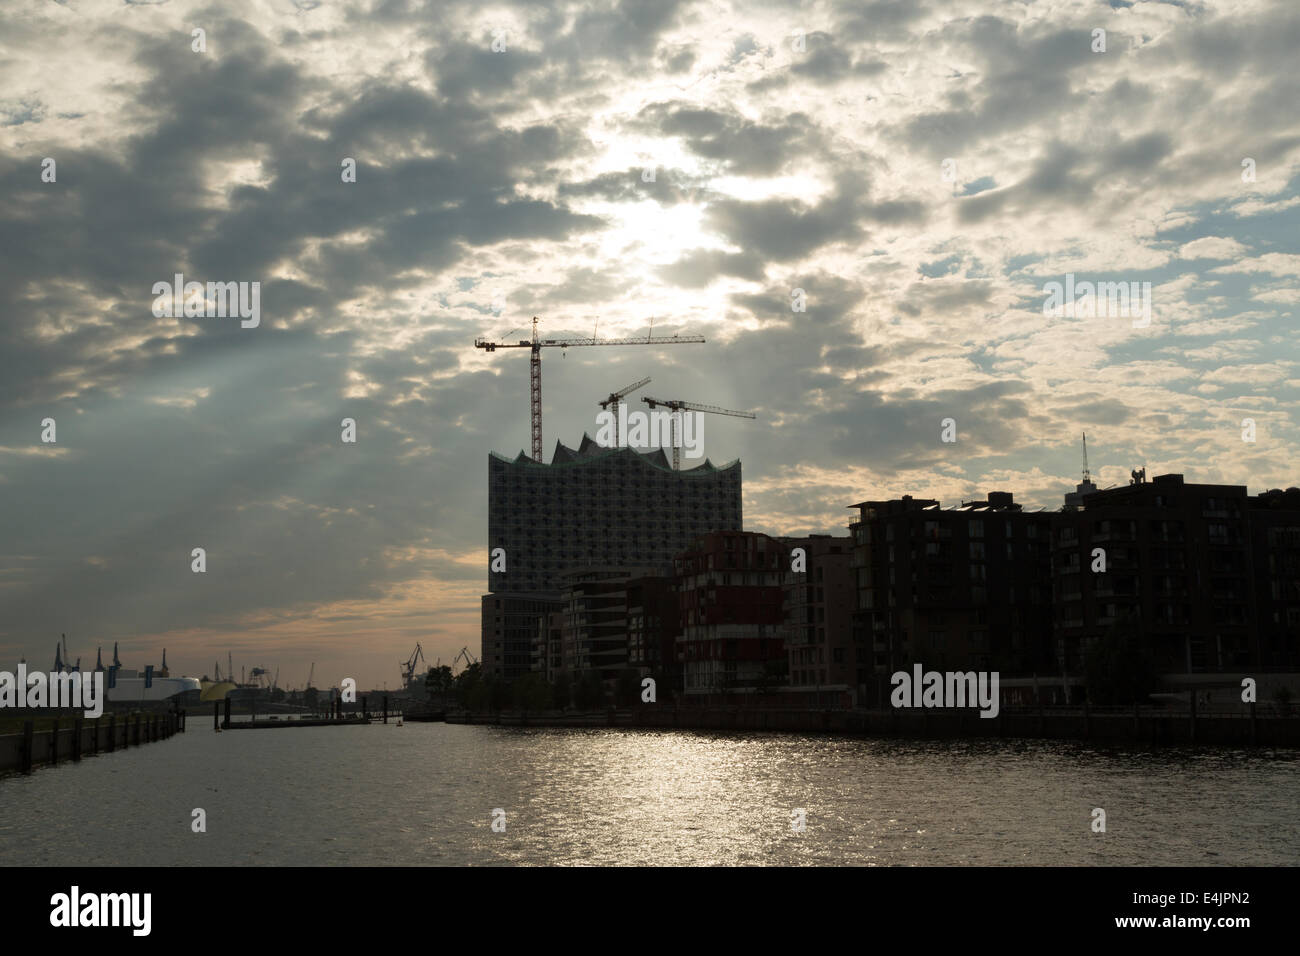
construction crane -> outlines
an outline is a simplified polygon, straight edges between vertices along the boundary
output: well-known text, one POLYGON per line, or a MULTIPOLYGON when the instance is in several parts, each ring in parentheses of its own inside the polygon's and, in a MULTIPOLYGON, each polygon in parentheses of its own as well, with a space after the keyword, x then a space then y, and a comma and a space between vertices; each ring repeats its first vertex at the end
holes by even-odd
POLYGON ((705 339, 699 336, 668 336, 654 337, 651 330, 651 335, 609 339, 591 338, 538 339, 538 317, 533 316, 533 338, 515 343, 491 342, 481 339, 475 339, 474 346, 491 352, 499 348, 529 348, 531 353, 530 364, 530 398, 531 456, 534 461, 542 463, 541 349, 547 347, 611 346, 616 345, 656 345, 704 343, 705 339))
POLYGON ((732 410, 680 400, 665 400, 648 397, 641 398, 652 410, 659 404, 671 409, 672 443, 672 468, 678 471, 680 463, 680 446, 677 435, 677 422, 680 411, 685 410, 753 419, 757 418, 755 413, 732 410))
POLYGON ((614 419, 614 447, 621 447, 620 427, 618 413, 622 399, 632 392, 648 384, 652 380, 647 377, 618 391, 610 394, 608 398, 598 403, 602 409, 607 409, 612 411, 614 419))
POLYGON ((473 655, 469 653, 467 647, 463 647, 461 651, 453 659, 452 665, 453 670, 457 663, 462 657, 465 659, 467 667, 480 663, 473 655))
POLYGON ((312 662, 308 680, 307 682, 306 689, 310 689, 312 686, 312 682, 314 675, 314 662, 312 662))
POLYGON ((423 657, 421 644, 417 643, 416 648, 405 662, 399 663, 402 670, 404 686, 408 685, 413 681, 415 670, 419 662, 423 657))

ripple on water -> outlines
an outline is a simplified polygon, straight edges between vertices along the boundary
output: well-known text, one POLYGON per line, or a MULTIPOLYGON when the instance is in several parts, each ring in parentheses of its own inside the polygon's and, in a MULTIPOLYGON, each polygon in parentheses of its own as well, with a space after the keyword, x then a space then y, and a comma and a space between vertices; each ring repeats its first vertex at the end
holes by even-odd
POLYGON ((291 865, 333 864, 558 865, 1062 865, 1293 865, 1300 861, 1300 763, 1291 752, 1114 749, 1045 741, 899 741, 807 736, 411 724, 399 735, 383 725, 221 735, 195 730, 159 743, 0 780, 0 864, 291 865), (191 833, 191 811, 200 806, 207 812, 207 833, 191 833), (1107 833, 1090 832, 1094 807, 1107 811, 1107 833), (506 810, 506 833, 492 832, 491 812, 506 810), (801 834, 791 826, 799 809, 807 826, 801 834))

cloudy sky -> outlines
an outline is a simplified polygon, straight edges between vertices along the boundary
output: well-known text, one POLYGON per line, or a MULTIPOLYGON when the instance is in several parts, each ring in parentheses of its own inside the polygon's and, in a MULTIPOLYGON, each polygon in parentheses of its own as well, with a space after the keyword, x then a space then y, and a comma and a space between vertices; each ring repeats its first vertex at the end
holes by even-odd
POLYGON ((522 3, 294 0, 210 4, 11 0, 0 7, 0 659, 49 662, 59 632, 92 664, 95 644, 120 640, 128 667, 168 655, 174 671, 205 673, 216 659, 280 669, 282 685, 356 677, 362 686, 398 685, 398 664, 420 640, 433 661, 478 645, 478 598, 487 585, 485 474, 490 450, 514 455, 529 445, 527 350, 476 351, 475 336, 523 338, 535 314, 545 335, 703 334, 706 345, 547 350, 542 361, 546 450, 596 432, 597 399, 646 375, 645 394, 757 411, 757 420, 708 418, 704 450, 716 462, 743 460, 746 528, 774 533, 845 532, 849 503, 910 493, 951 503, 996 489, 1052 509, 1079 479, 1081 430, 1101 485, 1124 483, 1133 466, 1262 489, 1300 484, 1297 347, 1300 6, 1287 2, 735 2, 522 3), (189 280, 261 282, 261 325, 246 330, 236 318, 154 317, 152 286, 180 272, 189 280), (1152 283, 1152 318, 1044 316, 1045 283, 1075 279, 1152 283), (207 549, 207 573, 191 573, 192 548, 207 549), (357 420, 357 443, 340 441, 342 418, 357 420), (955 418, 958 441, 941 442, 942 419, 955 418), (56 420, 56 443, 40 441, 45 418, 56 420), (341 181, 344 158, 356 160, 356 182, 341 181), (1242 418, 1256 421, 1256 441, 1242 441, 1242 418))

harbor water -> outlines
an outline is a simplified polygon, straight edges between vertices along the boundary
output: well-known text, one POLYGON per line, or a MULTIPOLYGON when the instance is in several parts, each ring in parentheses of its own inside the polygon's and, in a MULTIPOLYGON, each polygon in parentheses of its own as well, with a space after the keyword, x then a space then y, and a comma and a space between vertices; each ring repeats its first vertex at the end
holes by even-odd
POLYGON ((1294 865, 1300 862, 1300 753, 1268 750, 1101 748, 1076 743, 1025 740, 901 741, 806 735, 406 724, 213 732, 209 723, 191 717, 188 732, 167 740, 0 779, 0 865, 1012 865, 1294 865), (193 832, 194 810, 203 809, 207 832, 193 832), (1105 832, 1093 832, 1094 809, 1105 810, 1105 832))

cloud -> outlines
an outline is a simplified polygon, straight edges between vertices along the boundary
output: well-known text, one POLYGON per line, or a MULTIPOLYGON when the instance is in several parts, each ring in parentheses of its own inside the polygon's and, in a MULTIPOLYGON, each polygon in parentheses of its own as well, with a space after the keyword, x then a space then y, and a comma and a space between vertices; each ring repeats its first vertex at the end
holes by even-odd
POLYGON ((1248 249, 1237 240, 1214 236, 1207 236, 1182 245, 1177 253, 1181 259, 1233 259, 1247 255, 1248 249))
MULTIPOLYGON (((707 345, 543 350, 544 440, 577 441, 610 390, 651 375, 656 392, 759 413, 757 420, 709 419, 705 453, 744 462, 747 526, 785 533, 843 530, 848 502, 905 493, 951 499, 1003 486, 1033 506, 1055 507, 1077 480, 1077 432, 1086 429, 1097 472, 1164 463, 1194 480, 1291 486, 1300 434, 1295 318, 1300 204, 1300 80, 1290 66, 1300 11, 1262 0, 1244 0, 1229 13, 1201 5, 1136 4, 1117 11, 1066 0, 1051 7, 872 0, 813 13, 784 3, 437 4, 389 2, 302 4, 270 17, 237 2, 205 13, 210 52, 196 55, 162 6, 143 17, 121 5, 1 9, 0 247, 0 478, 10 510, 0 548, 0 639, 11 657, 44 651, 44 635, 65 631, 83 642, 128 638, 137 657, 161 647, 194 670, 232 643, 252 662, 352 667, 362 654, 401 660, 417 639, 445 658, 476 639, 489 450, 512 454, 529 444, 528 349, 476 350, 475 337, 518 342, 538 315, 544 336, 701 333, 707 345), (1159 295, 1154 323, 1044 317, 1042 285, 1069 272, 1091 280, 1151 282, 1159 295), (260 281, 263 318, 256 330, 225 318, 154 318, 151 287, 179 272, 196 281, 260 281), (1233 402, 1250 406, 1267 438, 1248 461, 1223 416, 1233 402), (58 420, 58 445, 39 442, 44 417, 58 420), (188 554, 206 547, 209 572, 192 574, 188 554), (1107 53, 1091 52, 1091 29, 1108 28, 1107 53), (342 418, 356 419, 358 443, 341 442, 342 418), (958 443, 939 440, 945 417, 958 421, 958 443), (41 158, 57 159, 57 182, 41 181, 41 158), (1256 159, 1256 179, 1242 181, 1241 158, 1256 159), (342 181, 343 159, 356 160, 356 183, 342 181)), ((364 684, 396 679, 388 664, 357 672, 364 684)))

